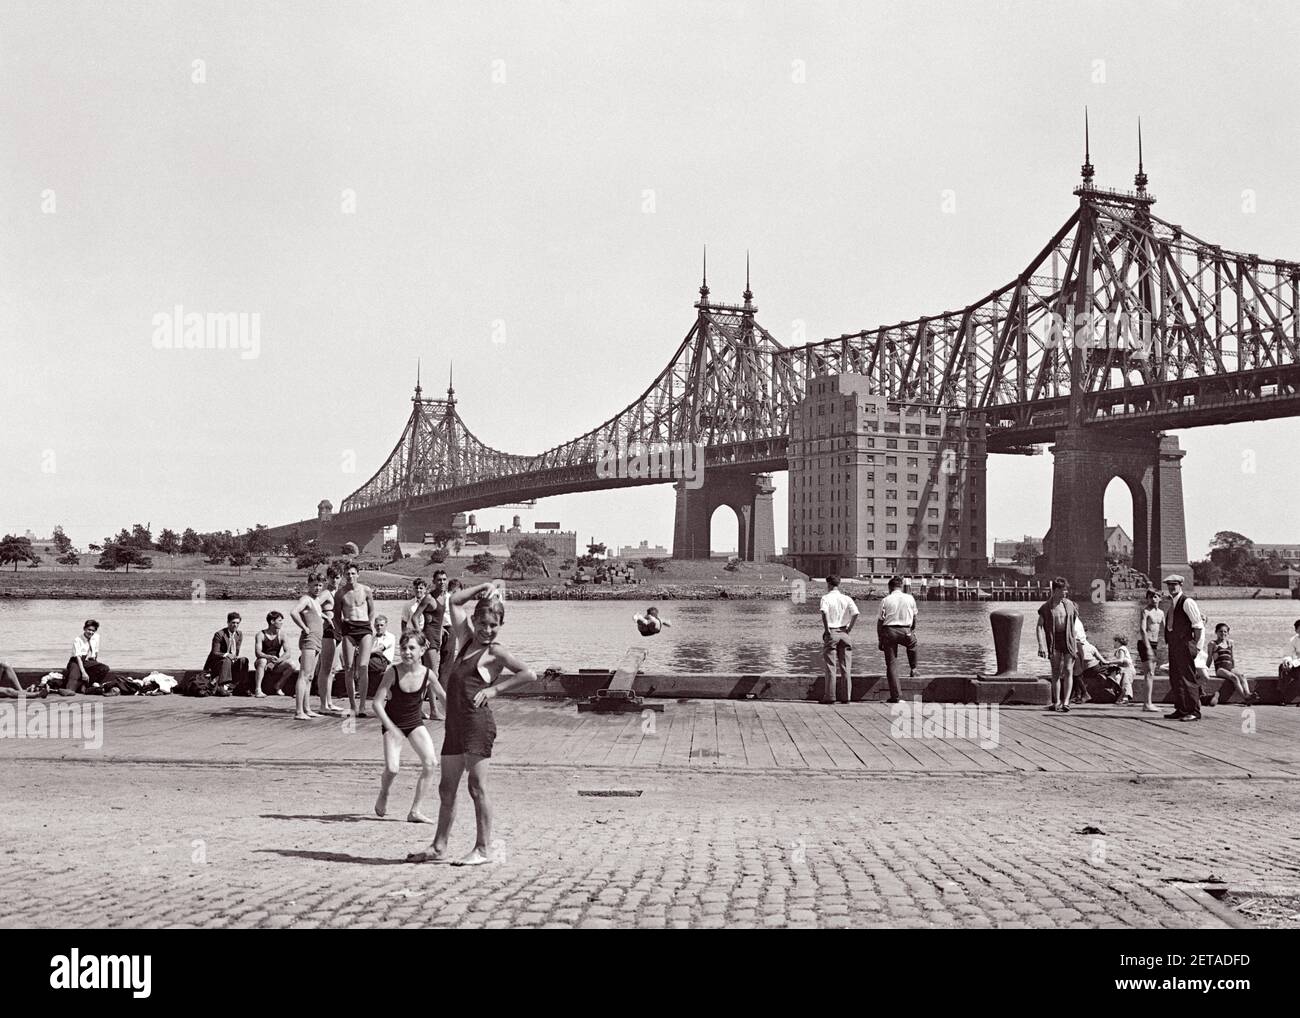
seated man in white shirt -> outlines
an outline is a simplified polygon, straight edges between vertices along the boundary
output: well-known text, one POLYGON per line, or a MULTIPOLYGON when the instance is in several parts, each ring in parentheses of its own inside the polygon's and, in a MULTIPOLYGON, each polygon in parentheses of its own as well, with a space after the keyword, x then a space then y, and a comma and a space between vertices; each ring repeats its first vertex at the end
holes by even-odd
POLYGON ((389 666, 395 663, 397 644, 397 636, 387 630, 387 619, 385 615, 379 614, 374 618, 375 635, 368 664, 371 687, 375 688, 389 666))
POLYGON ((820 611, 823 623, 823 661, 825 672, 825 686, 822 704, 828 704, 836 702, 837 686, 837 676, 843 680, 844 696, 839 702, 847 704, 852 698, 851 668, 852 646, 847 638, 857 617, 860 613, 853 599, 839 590, 840 577, 833 574, 826 577, 828 590, 820 601, 820 611))
POLYGON ((888 584, 889 592, 881 603, 881 611, 877 622, 878 644, 885 656, 886 674, 890 692, 888 703, 900 703, 901 691, 896 670, 897 649, 901 646, 905 648, 911 676, 915 677, 917 668, 917 641, 915 632, 918 610, 916 602, 912 595, 903 591, 904 581, 901 576, 892 576, 888 584))
POLYGON ((1300 619, 1296 619, 1293 626, 1294 633, 1289 642, 1286 655, 1279 666, 1278 674, 1279 682, 1279 703, 1284 704, 1290 703, 1297 693, 1296 685, 1300 680, 1300 619))

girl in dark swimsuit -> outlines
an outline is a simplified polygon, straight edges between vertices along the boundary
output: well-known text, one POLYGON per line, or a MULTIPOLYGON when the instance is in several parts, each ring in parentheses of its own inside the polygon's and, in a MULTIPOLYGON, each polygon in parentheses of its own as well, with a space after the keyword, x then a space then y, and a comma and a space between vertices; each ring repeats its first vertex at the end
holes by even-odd
POLYGON ((400 640, 400 663, 388 667, 373 698, 373 708, 383 727, 385 766, 375 810, 376 816, 385 817, 390 788, 398 772, 403 742, 408 740, 420 758, 421 770, 416 786, 414 800, 407 818, 409 822, 434 823, 419 810, 425 791, 438 766, 435 744, 421 717, 421 707, 433 676, 431 670, 419 662, 426 646, 423 635, 415 630, 408 630, 400 640))
POLYGON ((475 805, 477 832, 475 847, 458 865, 477 865, 492 862, 492 811, 488 790, 488 764, 497 731, 489 703, 505 691, 536 679, 535 673, 494 641, 504 620, 504 607, 498 599, 478 600, 471 619, 472 636, 465 639, 458 656, 447 665, 442 676, 447 692, 447 715, 443 748, 438 827, 430 849, 407 856, 410 862, 451 862, 447 848, 461 775, 467 771, 470 793, 475 805))

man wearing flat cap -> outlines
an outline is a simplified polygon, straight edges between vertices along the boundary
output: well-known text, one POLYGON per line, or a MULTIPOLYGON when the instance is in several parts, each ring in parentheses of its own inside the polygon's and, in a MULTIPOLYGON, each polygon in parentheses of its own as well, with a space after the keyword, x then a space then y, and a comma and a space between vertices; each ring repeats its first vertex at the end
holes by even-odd
POLYGON ((1196 602, 1183 592, 1184 576, 1173 574, 1165 577, 1164 582, 1170 603, 1165 618, 1165 633, 1169 656, 1169 671, 1171 691, 1174 701, 1174 711, 1165 718, 1184 722, 1199 721, 1201 717, 1201 687, 1194 663, 1199 651, 1204 628, 1204 623, 1196 602))

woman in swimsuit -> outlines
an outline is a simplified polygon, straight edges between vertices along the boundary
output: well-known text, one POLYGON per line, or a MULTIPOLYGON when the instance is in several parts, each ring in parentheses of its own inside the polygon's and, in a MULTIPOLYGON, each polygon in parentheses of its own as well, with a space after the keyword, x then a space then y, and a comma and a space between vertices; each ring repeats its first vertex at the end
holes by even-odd
POLYGON ((492 810, 488 790, 488 764, 497 732, 489 702, 505 691, 535 680, 535 673, 495 642, 504 618, 504 605, 497 599, 483 599, 476 603, 471 622, 473 633, 443 672, 443 684, 447 690, 447 714, 443 747, 438 826, 430 849, 407 857, 412 862, 450 862, 447 847, 461 777, 467 770, 469 790, 475 806, 477 833, 475 848, 456 865, 480 865, 491 861, 492 810))
POLYGON ((402 638, 400 644, 400 663, 387 668, 373 699, 374 710, 382 725, 385 765, 374 813, 381 818, 386 815, 389 791, 398 772, 403 740, 410 742, 421 761, 421 771, 416 785, 414 801, 406 819, 411 822, 434 823, 419 810, 425 792, 437 769, 437 757, 432 737, 423 723, 421 708, 431 682, 436 681, 431 670, 420 662, 425 646, 423 634, 410 629, 402 638))

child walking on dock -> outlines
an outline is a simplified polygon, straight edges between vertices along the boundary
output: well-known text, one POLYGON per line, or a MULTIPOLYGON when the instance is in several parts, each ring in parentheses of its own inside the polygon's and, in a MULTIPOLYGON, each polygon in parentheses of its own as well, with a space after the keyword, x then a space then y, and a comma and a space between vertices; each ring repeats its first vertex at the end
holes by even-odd
POLYGON ((448 843, 462 773, 468 773, 469 792, 475 807, 477 834, 473 851, 455 864, 479 865, 491 862, 493 812, 488 787, 488 765, 497 732, 489 702, 505 691, 535 680, 537 675, 495 641, 504 620, 504 605, 497 599, 478 600, 471 619, 472 636, 464 642, 455 658, 444 668, 443 677, 447 692, 447 710, 440 785, 440 808, 436 833, 430 849, 407 856, 411 862, 450 862, 448 843))
POLYGON ((400 662, 387 668, 373 697, 372 706, 383 727, 385 767, 375 808, 376 816, 386 816, 389 792, 398 772, 403 743, 408 741, 420 758, 421 770, 416 785, 413 803, 406 819, 411 822, 434 823, 419 809, 427 787, 436 772, 438 761, 432 737, 423 722, 421 707, 430 686, 438 687, 438 679, 431 669, 420 661, 426 646, 422 633, 412 628, 404 634, 399 645, 400 662))

